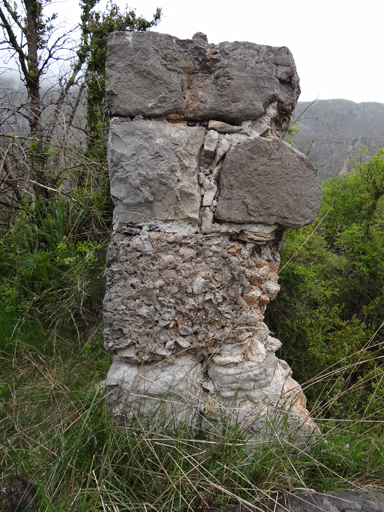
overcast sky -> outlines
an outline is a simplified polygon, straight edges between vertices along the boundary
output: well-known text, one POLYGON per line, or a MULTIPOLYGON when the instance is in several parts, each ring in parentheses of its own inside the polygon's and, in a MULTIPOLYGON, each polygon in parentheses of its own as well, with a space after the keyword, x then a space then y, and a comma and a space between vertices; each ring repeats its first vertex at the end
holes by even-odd
MULTIPOLYGON (((200 31, 206 34, 210 43, 218 43, 222 41, 247 41, 275 46, 287 46, 293 54, 301 81, 302 94, 299 101, 340 98, 357 102, 370 101, 384 102, 384 48, 383 27, 384 3, 379 0, 324 0, 317 2, 308 0, 198 0, 131 0, 129 6, 136 9, 136 13, 150 19, 158 6, 163 10, 163 19, 155 30, 182 38, 191 38, 194 33, 200 31)), ((52 7, 56 12, 65 13, 70 23, 77 23, 79 18, 78 0, 55 0, 52 7)), ((119 6, 125 7, 126 0, 115 0, 119 6)))

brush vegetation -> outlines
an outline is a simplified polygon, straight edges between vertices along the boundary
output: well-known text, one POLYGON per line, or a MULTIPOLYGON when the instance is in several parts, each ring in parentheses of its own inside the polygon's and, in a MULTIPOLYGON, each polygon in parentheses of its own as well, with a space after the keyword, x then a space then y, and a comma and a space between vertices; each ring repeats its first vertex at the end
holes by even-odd
POLYGON ((366 160, 363 152, 355 162, 355 170, 348 175, 326 182, 322 210, 315 225, 285 234, 280 275, 282 291, 269 308, 267 323, 283 343, 280 356, 292 364, 295 378, 304 386, 310 409, 322 432, 303 445, 285 435, 284 422, 268 425, 260 440, 249 439, 247 433, 235 427, 223 436, 213 436, 184 424, 159 425, 156 419, 137 420, 123 428, 114 424, 107 412, 104 383, 112 356, 103 350, 102 327, 103 274, 110 231, 111 216, 106 169, 100 174, 100 165, 83 180, 76 182, 76 171, 70 178, 77 183, 70 194, 50 192, 49 198, 25 199, 14 213, 10 226, 0 234, 0 467, 2 480, 15 473, 37 484, 41 511, 207 510, 237 504, 259 504, 287 493, 296 493, 308 488, 323 491, 361 487, 382 490, 384 482, 384 438, 382 325, 384 264, 383 205, 384 151, 366 160))

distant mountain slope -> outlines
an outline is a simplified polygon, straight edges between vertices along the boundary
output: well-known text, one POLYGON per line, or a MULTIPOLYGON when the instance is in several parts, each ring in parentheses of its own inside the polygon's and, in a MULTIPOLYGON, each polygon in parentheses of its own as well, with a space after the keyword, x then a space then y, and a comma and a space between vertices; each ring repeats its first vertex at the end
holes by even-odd
POLYGON ((296 148, 306 154, 309 149, 308 156, 319 171, 319 179, 322 180, 350 170, 351 166, 347 163, 349 159, 356 155, 361 145, 367 146, 370 155, 384 147, 384 104, 368 102, 358 104, 348 100, 336 99, 334 100, 318 100, 312 105, 308 102, 299 102, 294 114, 294 118, 298 118, 298 125, 299 133, 294 135, 293 140, 296 148))

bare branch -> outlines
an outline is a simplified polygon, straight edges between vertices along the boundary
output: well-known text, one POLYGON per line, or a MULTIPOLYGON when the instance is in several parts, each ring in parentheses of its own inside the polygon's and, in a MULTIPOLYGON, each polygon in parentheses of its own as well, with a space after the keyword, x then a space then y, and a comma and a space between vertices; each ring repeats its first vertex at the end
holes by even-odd
POLYGON ((21 68, 25 76, 29 75, 28 74, 28 70, 26 64, 27 57, 23 51, 22 46, 18 42, 15 34, 4 13, 0 6, 0 18, 2 21, 3 27, 9 37, 9 41, 5 41, 17 52, 21 68))

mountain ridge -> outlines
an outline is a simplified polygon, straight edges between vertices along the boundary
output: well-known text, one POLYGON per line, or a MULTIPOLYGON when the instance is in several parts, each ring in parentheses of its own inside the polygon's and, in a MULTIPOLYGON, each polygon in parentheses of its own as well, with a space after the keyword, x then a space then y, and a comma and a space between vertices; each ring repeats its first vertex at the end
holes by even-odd
POLYGON ((348 161, 357 154, 361 145, 366 146, 370 155, 384 147, 384 104, 377 102, 366 102, 356 103, 349 100, 339 99, 317 100, 313 102, 298 102, 292 119, 296 120, 299 133, 292 135, 291 139, 297 149, 307 155, 318 170, 319 179, 323 180, 349 171, 352 166, 348 161))

